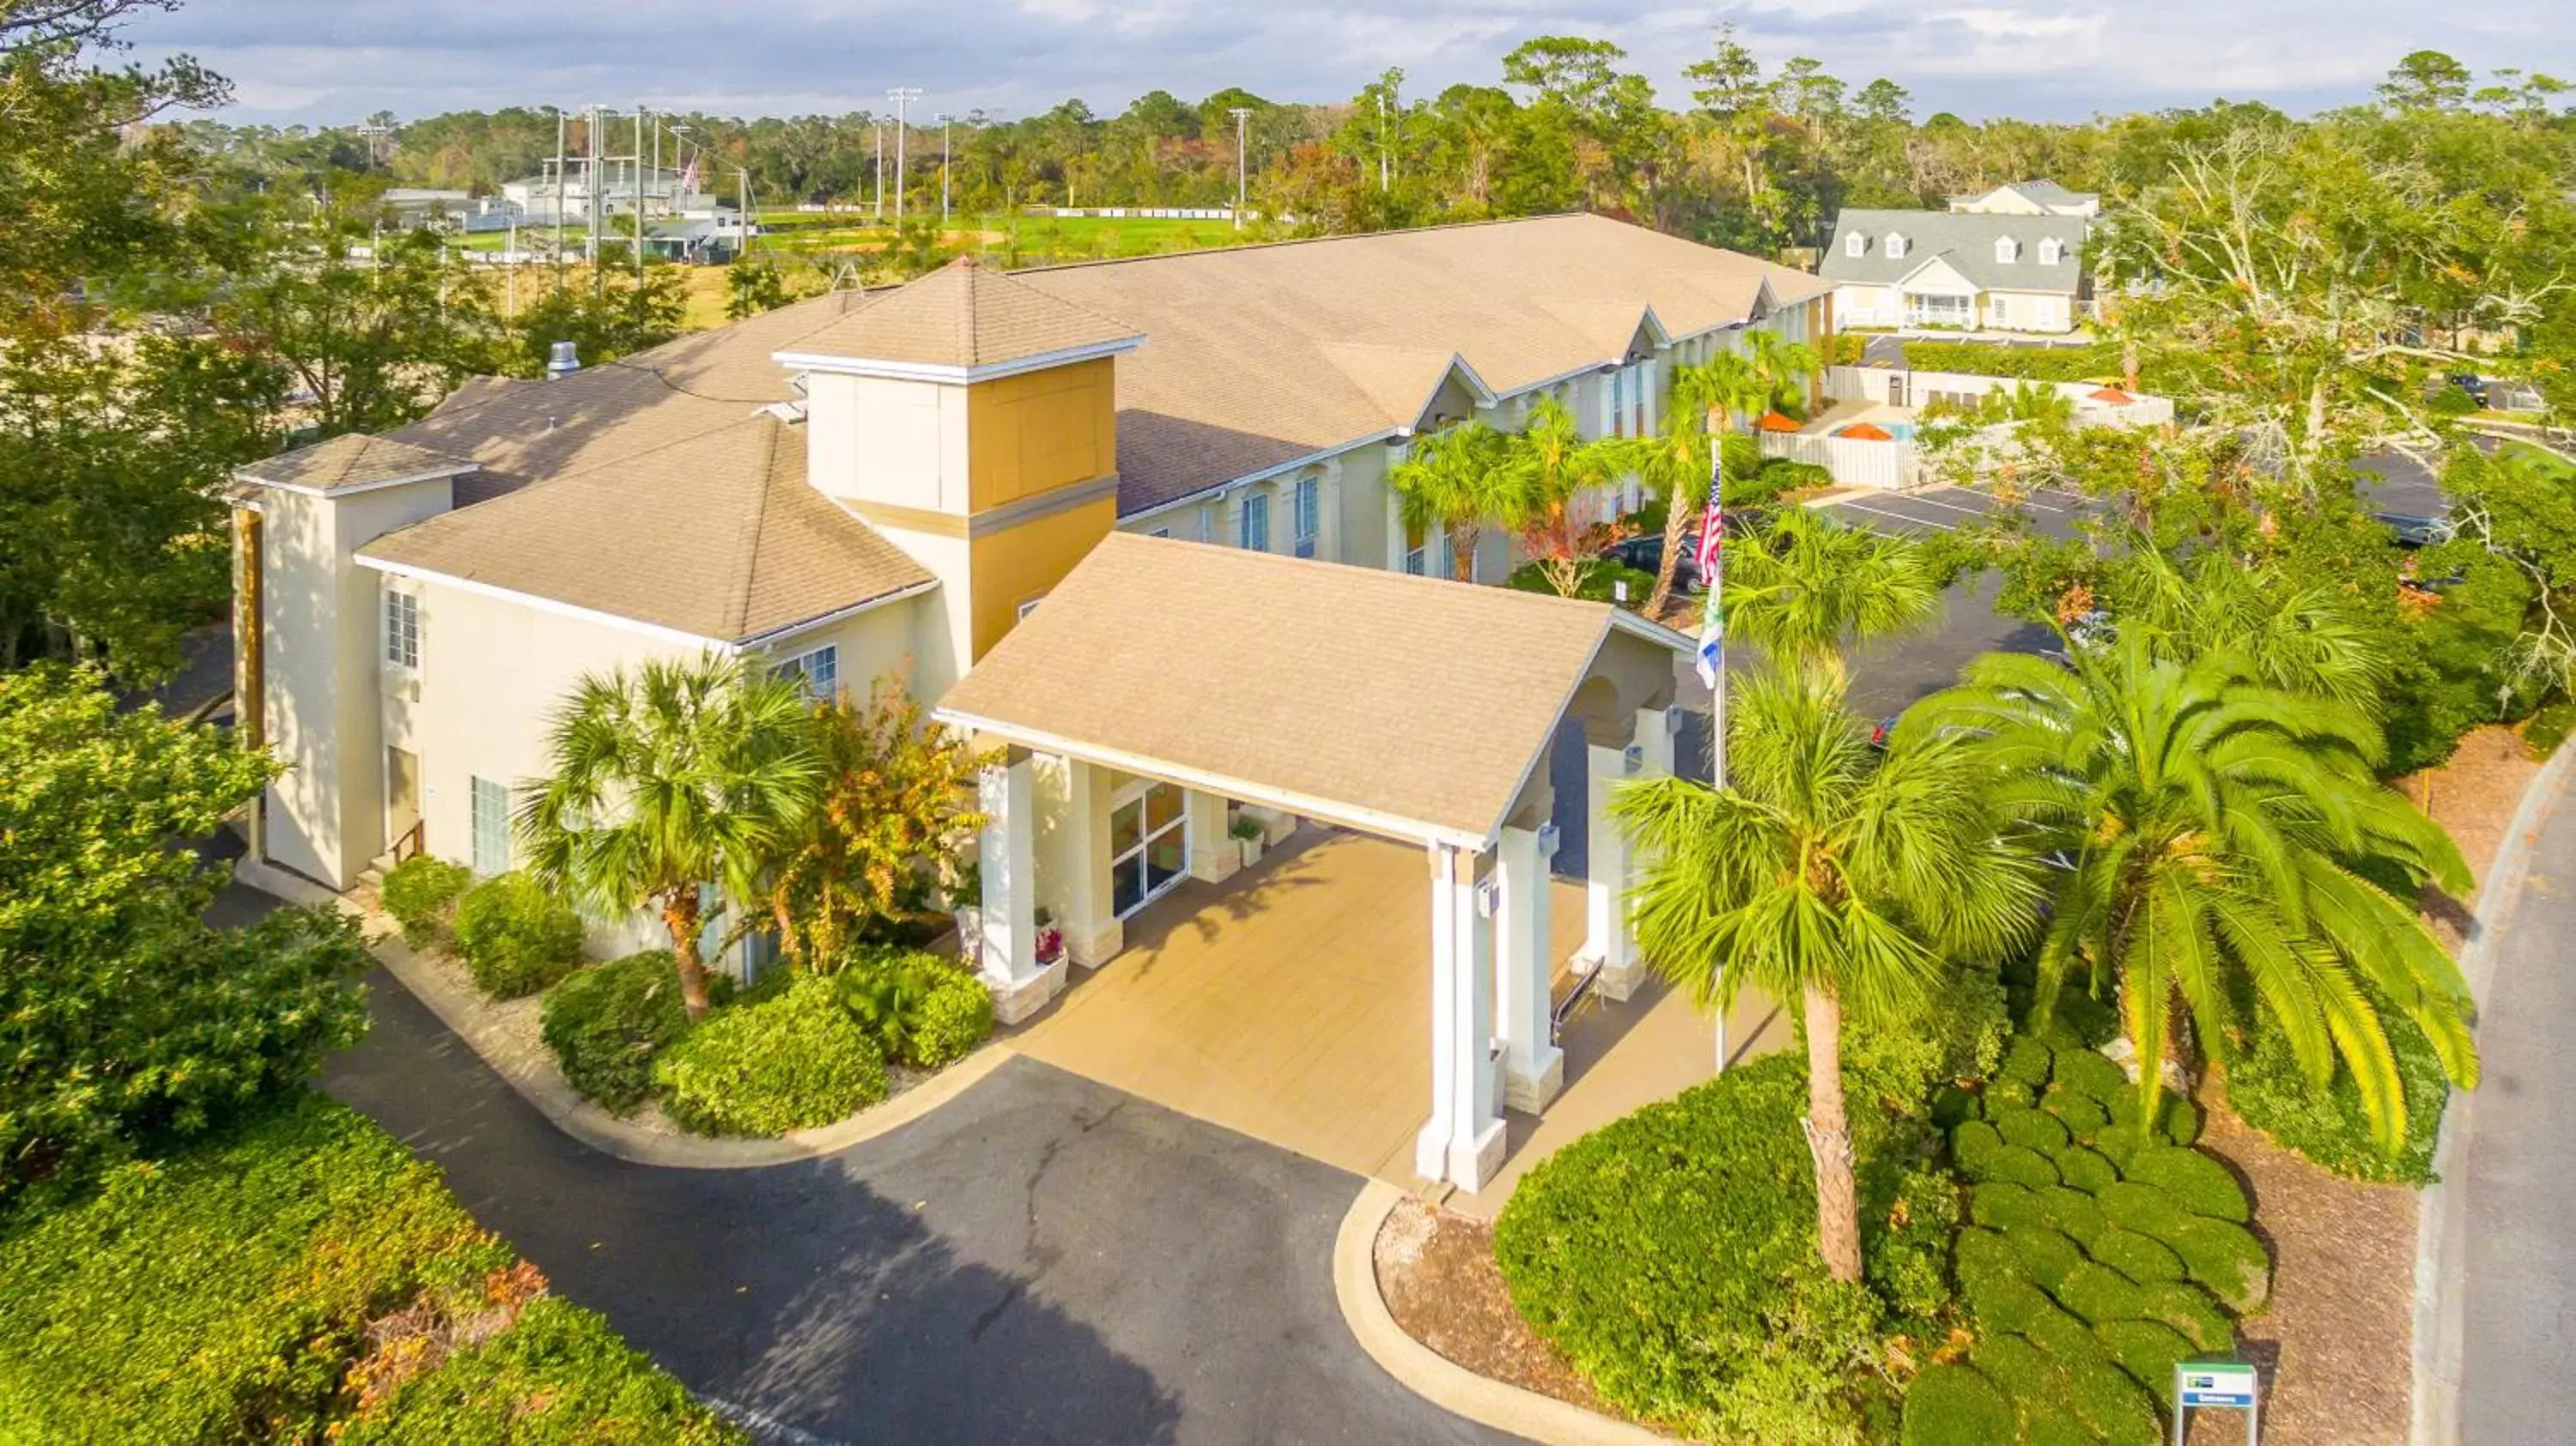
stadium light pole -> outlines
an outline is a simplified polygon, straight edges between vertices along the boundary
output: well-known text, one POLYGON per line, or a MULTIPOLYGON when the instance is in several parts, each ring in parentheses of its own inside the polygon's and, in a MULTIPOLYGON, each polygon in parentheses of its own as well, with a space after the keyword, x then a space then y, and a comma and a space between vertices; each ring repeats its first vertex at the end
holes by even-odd
POLYGON ((951 133, 952 117, 944 112, 938 115, 942 132, 941 193, 942 202, 941 217, 943 231, 950 225, 951 211, 951 133))
POLYGON ((1246 163, 1249 108, 1244 107, 1229 108, 1229 113, 1236 121, 1238 136, 1238 196, 1233 218, 1233 228, 1239 232, 1242 228, 1247 197, 1247 176, 1246 163))

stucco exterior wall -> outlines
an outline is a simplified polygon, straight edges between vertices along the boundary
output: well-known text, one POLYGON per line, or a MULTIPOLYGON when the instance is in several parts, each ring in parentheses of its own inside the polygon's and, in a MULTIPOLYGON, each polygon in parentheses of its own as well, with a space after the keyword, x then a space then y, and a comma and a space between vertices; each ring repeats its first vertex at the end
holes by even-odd
MULTIPOLYGON (((1041 598, 1112 529, 1115 518, 1115 495, 1104 494, 1092 501, 971 538, 967 575, 972 589, 972 657, 979 658, 1016 624, 1020 607, 1041 598)), ((952 579, 944 587, 955 588, 958 584, 952 579)))
POLYGON ((1116 472, 1114 361, 1104 357, 975 384, 966 389, 969 509, 979 512, 1031 498, 1063 486, 1089 481, 1116 472))
POLYGON ((262 497, 261 627, 266 695, 261 701, 272 751, 289 769, 266 793, 265 844, 270 860, 335 888, 347 888, 386 845, 383 824, 383 748, 376 678, 382 642, 382 614, 375 573, 354 563, 354 554, 376 536, 451 508, 452 481, 438 479, 329 498, 267 488, 262 497))
POLYGON ((805 373, 809 481, 831 496, 895 507, 963 515, 969 501, 969 405, 964 387, 827 373, 805 373))

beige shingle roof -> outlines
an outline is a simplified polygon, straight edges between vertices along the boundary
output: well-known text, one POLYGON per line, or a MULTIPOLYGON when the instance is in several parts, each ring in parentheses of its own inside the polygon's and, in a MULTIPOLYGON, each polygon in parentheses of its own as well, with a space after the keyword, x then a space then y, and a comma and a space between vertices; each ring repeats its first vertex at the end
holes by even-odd
POLYGON ((367 558, 547 598, 716 640, 742 641, 934 580, 919 564, 807 484, 802 430, 769 414, 738 415, 732 424, 537 483, 387 535, 361 549, 367 558))
POLYGON ((1491 389, 1507 393, 1614 360, 1650 309, 1676 337, 1747 320, 1766 282, 1775 305, 1804 301, 1830 288, 1811 275, 1602 217, 1569 215, 1103 262, 1013 273, 1013 280, 1134 326, 1147 340, 1119 362, 1121 513, 1141 511, 1240 476, 1415 423, 1409 386, 1391 386, 1384 368, 1347 365, 1357 347, 1457 352, 1491 389))
POLYGON ((1068 351, 1134 341, 1138 330, 992 270, 967 256, 915 281, 878 296, 839 321, 800 339, 792 349, 798 354, 961 368, 985 367, 1068 351))
POLYGON ((376 484, 456 472, 475 466, 470 460, 391 438, 344 434, 240 469, 246 479, 277 486, 335 492, 376 484))
POLYGON ((1347 822, 1382 816, 1416 835, 1486 838, 1504 819, 1611 626, 1611 606, 1174 540, 1112 533, 940 700, 939 715, 957 723, 1105 752, 1214 785, 1249 784, 1254 798, 1300 798, 1347 822))

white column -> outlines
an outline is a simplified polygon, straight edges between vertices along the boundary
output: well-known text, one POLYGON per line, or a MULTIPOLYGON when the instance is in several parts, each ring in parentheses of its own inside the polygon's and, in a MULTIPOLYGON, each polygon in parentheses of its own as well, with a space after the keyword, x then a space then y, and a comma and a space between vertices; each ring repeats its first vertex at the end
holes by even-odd
POLYGON ((1393 467, 1404 459, 1401 452, 1391 450, 1387 458, 1389 477, 1385 490, 1385 501, 1387 570, 1400 573, 1404 571, 1408 540, 1402 512, 1402 497, 1393 484, 1391 476, 1393 467))
POLYGON ((997 1016, 1003 1023, 1017 1023, 1035 1013, 1063 987, 1064 960, 1042 970, 1034 958, 1034 802, 1031 758, 1024 752, 1010 762, 984 769, 979 781, 980 807, 989 820, 979 840, 981 885, 979 969, 995 998, 997 1016))
POLYGON ((1345 562, 1342 544, 1342 525, 1340 513, 1344 466, 1339 456, 1328 459, 1323 465, 1317 486, 1318 512, 1317 559, 1345 562))
POLYGON ((1540 832, 1508 827, 1501 832, 1497 870, 1500 899, 1495 937, 1495 963, 1497 1032, 1506 1044, 1504 1102, 1511 1108, 1536 1114, 1561 1091, 1564 1081, 1563 1052, 1553 1043, 1550 941, 1550 873, 1540 832))
POLYGON ((1224 796, 1200 790, 1187 790, 1184 805, 1187 821, 1189 869, 1194 878, 1207 883, 1221 883, 1235 874, 1241 868, 1242 850, 1228 832, 1227 801, 1224 796))
POLYGON ((1417 1136, 1416 1172, 1428 1179, 1449 1181, 1468 1191, 1476 1190, 1501 1167, 1505 1132, 1497 1107, 1492 1053, 1491 930, 1478 904, 1472 859, 1448 845, 1431 845, 1428 850, 1431 872, 1433 1113, 1417 1136))
POLYGON ((1673 771, 1673 732, 1665 709, 1645 709, 1635 714, 1633 741, 1627 749, 1587 746, 1588 828, 1587 932, 1585 945, 1573 962, 1577 970, 1601 969, 1597 988, 1608 1000, 1627 1000, 1641 981, 1644 968, 1636 953, 1633 922, 1629 915, 1627 896, 1635 881, 1638 863, 1609 809, 1617 789, 1631 778, 1666 775, 1673 771))
POLYGON ((1061 901, 1061 926, 1069 959, 1086 969, 1098 967, 1123 949, 1123 926, 1111 905, 1109 818, 1111 810, 1111 770, 1080 759, 1067 759, 1067 805, 1062 825, 1066 835, 1060 857, 1068 875, 1053 892, 1061 901))

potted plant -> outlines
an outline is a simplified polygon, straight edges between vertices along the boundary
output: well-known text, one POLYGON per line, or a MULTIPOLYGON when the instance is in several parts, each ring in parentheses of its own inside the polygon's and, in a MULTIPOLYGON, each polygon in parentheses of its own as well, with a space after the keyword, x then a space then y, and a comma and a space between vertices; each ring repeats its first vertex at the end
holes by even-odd
POLYGON ((1035 932, 1033 949, 1035 961, 1041 967, 1051 966, 1062 956, 1064 945, 1062 930, 1054 923, 1051 911, 1041 906, 1034 913, 1035 932))
POLYGON ((1243 867, 1249 868, 1259 861, 1266 849, 1265 832, 1261 821, 1247 813, 1237 813, 1229 825, 1228 834, 1239 846, 1243 867))

